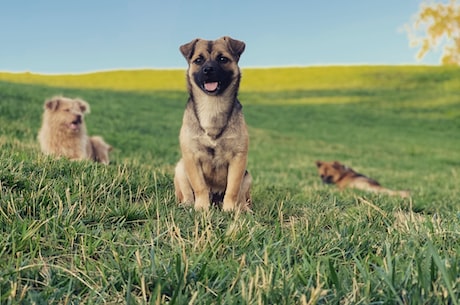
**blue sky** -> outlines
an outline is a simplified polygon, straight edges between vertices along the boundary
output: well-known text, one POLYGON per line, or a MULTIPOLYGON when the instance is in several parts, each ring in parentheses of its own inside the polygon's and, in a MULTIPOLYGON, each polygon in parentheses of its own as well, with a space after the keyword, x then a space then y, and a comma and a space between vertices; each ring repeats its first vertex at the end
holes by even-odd
POLYGON ((78 73, 102 70, 152 68, 186 68, 186 62, 178 50, 179 46, 196 38, 213 39, 226 35, 246 42, 246 49, 239 64, 244 67, 376 64, 438 64, 439 55, 433 54, 420 62, 415 61, 416 49, 410 47, 407 35, 403 28, 405 24, 409 24, 418 11, 421 0, 292 0, 273 1, 235 0, 231 1, 171 0, 84 0, 74 1, 42 0, 38 1, 22 0, 2 1, 0 8, 0 71, 47 73, 78 73))

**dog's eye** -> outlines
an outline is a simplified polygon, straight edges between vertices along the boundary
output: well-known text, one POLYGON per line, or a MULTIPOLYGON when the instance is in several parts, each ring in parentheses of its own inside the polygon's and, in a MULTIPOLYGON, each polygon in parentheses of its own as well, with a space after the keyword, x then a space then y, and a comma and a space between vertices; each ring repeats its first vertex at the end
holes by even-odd
POLYGON ((228 58, 223 56, 219 56, 218 59, 219 62, 224 64, 229 62, 229 59, 228 58))
POLYGON ((67 108, 63 110, 66 112, 70 112, 70 110, 71 109, 67 108))
POLYGON ((193 62, 198 65, 201 65, 204 61, 203 57, 201 56, 197 58, 196 58, 193 62))

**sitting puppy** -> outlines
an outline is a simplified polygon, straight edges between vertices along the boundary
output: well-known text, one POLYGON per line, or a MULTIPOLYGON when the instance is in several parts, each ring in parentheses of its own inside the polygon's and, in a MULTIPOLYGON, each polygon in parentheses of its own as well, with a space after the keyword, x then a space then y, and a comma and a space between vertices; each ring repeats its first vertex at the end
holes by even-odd
POLYGON ((377 181, 367 177, 342 164, 337 161, 331 162, 316 161, 318 172, 323 182, 329 184, 336 184, 340 189, 349 188, 353 188, 370 192, 381 193, 392 195, 398 195, 404 198, 406 198, 410 196, 408 191, 396 191, 384 188, 377 181))
POLYGON ((88 103, 80 99, 72 99, 58 96, 47 100, 44 105, 44 111, 42 125, 38 135, 38 139, 40 143, 41 149, 44 154, 60 157, 66 157, 72 160, 91 160, 105 164, 109 164, 109 153, 112 149, 100 136, 88 137, 84 120, 84 115, 90 111, 88 103))
POLYGON ((200 39, 196 39, 180 47, 181 52, 188 62, 187 78, 189 97, 184 113, 179 139, 182 157, 176 166, 174 181, 176 197, 181 204, 193 204, 196 210, 208 210, 212 203, 222 203, 222 210, 227 211, 250 211, 251 203, 250 189, 252 181, 251 174, 246 170, 249 144, 249 136, 242 109, 242 105, 237 98, 241 76, 238 62, 245 48, 244 42, 228 37, 223 37, 212 41, 200 39))

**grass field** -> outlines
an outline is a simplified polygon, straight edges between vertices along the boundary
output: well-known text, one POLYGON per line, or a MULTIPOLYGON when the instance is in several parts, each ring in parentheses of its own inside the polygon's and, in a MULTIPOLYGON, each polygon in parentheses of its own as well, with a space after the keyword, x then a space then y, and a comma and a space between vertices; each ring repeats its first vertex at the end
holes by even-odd
POLYGON ((208 213, 199 213, 175 204, 172 177, 174 166, 179 157, 178 134, 187 95, 185 91, 185 71, 119 71, 65 76, 0 73, 0 304, 330 304, 460 304, 460 69, 439 67, 339 67, 244 69, 240 95, 251 139, 248 168, 253 177, 253 213, 243 215, 226 213, 213 209, 208 213), (57 94, 83 98, 91 104, 91 113, 86 119, 89 133, 102 135, 115 148, 110 166, 41 156, 36 138, 40 122, 44 99, 57 94), (410 189, 411 200, 353 191, 341 192, 320 182, 314 163, 317 159, 341 161, 392 189, 410 189))

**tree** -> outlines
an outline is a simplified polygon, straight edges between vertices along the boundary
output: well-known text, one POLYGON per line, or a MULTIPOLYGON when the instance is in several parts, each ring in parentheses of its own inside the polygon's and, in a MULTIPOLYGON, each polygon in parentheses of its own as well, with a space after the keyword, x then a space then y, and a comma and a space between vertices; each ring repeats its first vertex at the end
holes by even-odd
POLYGON ((440 45, 444 45, 441 61, 442 65, 460 65, 460 3, 456 0, 451 0, 447 3, 423 2, 412 26, 407 27, 410 42, 412 46, 416 47, 421 46, 416 57, 421 60, 427 53, 440 45), (418 37, 419 33, 424 33, 424 36, 418 37))

